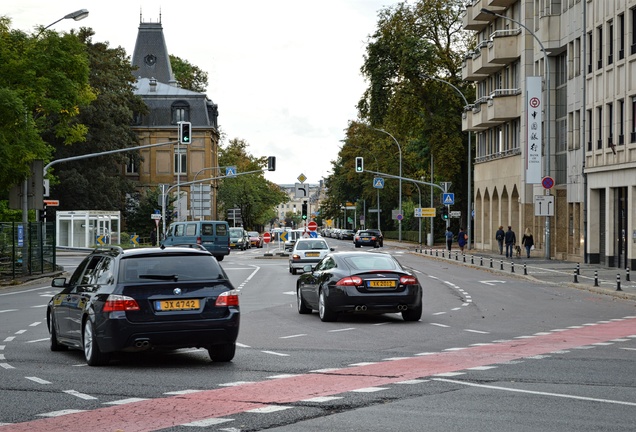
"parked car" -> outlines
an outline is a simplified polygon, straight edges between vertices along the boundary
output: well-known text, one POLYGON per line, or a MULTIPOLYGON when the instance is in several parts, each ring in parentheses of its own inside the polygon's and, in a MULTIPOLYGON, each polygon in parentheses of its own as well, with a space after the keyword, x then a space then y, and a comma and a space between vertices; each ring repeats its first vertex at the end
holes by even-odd
POLYGON ((304 268, 305 272, 298 278, 296 287, 297 301, 297 309, 300 314, 308 314, 317 309, 321 321, 336 321, 341 313, 371 313, 376 314, 401 312, 404 321, 418 321, 422 314, 422 288, 415 274, 400 265, 394 257, 385 253, 351 252, 335 252, 327 254, 314 268, 309 265, 304 268))
POLYGON ((289 272, 295 275, 298 269, 303 269, 307 264, 314 265, 320 261, 327 253, 334 250, 334 248, 330 248, 325 240, 321 238, 301 238, 296 241, 289 259, 289 272))
POLYGON ((369 231, 363 231, 361 230, 356 233, 354 237, 353 242, 356 248, 360 248, 362 246, 372 246, 375 248, 379 248, 380 242, 378 237, 373 233, 369 231))
POLYGON ((246 250, 249 246, 249 238, 247 232, 243 228, 239 227, 230 227, 229 230, 229 244, 230 248, 233 248, 241 250, 246 250))
POLYGON ((379 246, 382 247, 383 247, 383 242, 384 238, 382 233, 380 229, 378 229, 368 228, 364 230, 366 231, 374 234, 378 237, 379 241, 379 246))
POLYGON ((46 318, 50 335, 50 351, 60 351, 72 348, 83 350, 86 361, 90 366, 106 365, 114 353, 147 351, 159 348, 173 349, 194 347, 207 349, 212 361, 227 362, 234 358, 240 321, 239 296, 226 274, 210 252, 199 247, 162 247, 124 250, 118 247, 96 249, 83 260, 69 279, 62 277, 53 279, 51 285, 61 291, 52 297, 47 307, 46 318))
POLYGON ((346 240, 351 240, 354 238, 355 232, 354 230, 350 229, 341 229, 339 233, 339 239, 346 240))
POLYGON ((295 229, 297 230, 293 230, 287 231, 287 238, 284 242, 284 250, 288 252, 291 252, 297 240, 301 238, 304 233, 304 229, 295 229))
POLYGON ((170 224, 165 237, 159 244, 169 246, 179 244, 189 244, 194 243, 202 245, 214 255, 218 261, 222 261, 226 255, 229 255, 230 249, 229 224, 225 221, 191 221, 187 222, 175 222, 170 224))
POLYGON ((258 232, 254 231, 249 231, 248 234, 250 245, 253 247, 262 248, 263 246, 263 238, 258 232))

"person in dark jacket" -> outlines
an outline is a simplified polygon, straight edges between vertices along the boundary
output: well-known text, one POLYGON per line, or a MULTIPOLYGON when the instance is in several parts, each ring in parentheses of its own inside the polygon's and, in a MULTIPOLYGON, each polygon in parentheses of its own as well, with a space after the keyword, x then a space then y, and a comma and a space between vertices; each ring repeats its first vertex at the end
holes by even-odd
POLYGON ((505 234, 506 257, 507 258, 513 258, 513 251, 514 247, 516 244, 516 235, 514 231, 512 230, 511 226, 508 226, 508 230, 505 234))
POLYGON ((457 237, 458 245, 462 254, 464 253, 464 247, 466 246, 468 238, 467 233, 465 232, 463 226, 459 231, 457 237))
POLYGON ((525 247, 527 255, 527 258, 530 258, 530 253, 534 245, 533 236, 531 230, 527 227, 522 238, 521 242, 525 247))
POLYGON ((498 244, 499 252, 500 255, 504 254, 503 253, 503 248, 505 235, 505 231, 503 230, 503 226, 499 226, 499 228, 496 233, 496 240, 498 244))

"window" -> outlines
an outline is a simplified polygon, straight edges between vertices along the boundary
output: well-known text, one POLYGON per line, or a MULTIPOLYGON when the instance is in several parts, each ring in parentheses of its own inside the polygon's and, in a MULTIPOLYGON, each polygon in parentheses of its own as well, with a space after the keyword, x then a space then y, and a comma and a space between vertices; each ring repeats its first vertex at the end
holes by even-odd
POLYGON ((182 148, 175 148, 174 159, 174 173, 179 175, 187 173, 187 154, 186 149, 182 148))
POLYGON ((139 167, 135 157, 134 156, 129 154, 128 156, 128 160, 126 166, 125 173, 128 174, 138 174, 139 170, 138 171, 139 167))
POLYGON ((631 17, 631 42, 630 53, 632 54, 636 54, 636 7, 630 9, 631 17))
POLYGON ((600 25, 597 29, 598 48, 597 63, 597 69, 601 69, 603 66, 603 30, 601 26, 600 25))
POLYGON ((596 112, 597 110, 597 149, 602 149, 602 127, 603 123, 602 114, 602 107, 597 107, 596 112))
POLYGON ((607 146, 609 147, 614 147, 613 138, 614 112, 613 108, 613 103, 608 103, 606 106, 607 113, 608 127, 607 146))
POLYGON ((613 63, 614 41, 614 25, 612 20, 611 20, 609 21, 608 22, 608 36, 607 34, 608 40, 608 65, 612 64, 613 63))
POLYGON ((172 104, 171 108, 172 124, 176 124, 181 121, 190 121, 189 108, 189 104, 184 101, 177 101, 172 104))
POLYGON ((617 125, 618 145, 624 144, 624 133, 625 111, 624 113, 625 108, 625 104, 623 99, 621 99, 616 101, 618 108, 618 121, 617 125))
POLYGON ((636 96, 632 96, 631 99, 631 124, 630 139, 630 143, 636 143, 636 96))
POLYGON ((587 73, 592 73, 593 53, 592 47, 593 48, 592 42, 593 42, 592 34, 590 31, 587 35, 588 42, 587 45, 587 73))
POLYGON ((618 60, 624 59, 625 37, 625 31, 624 14, 620 14, 618 17, 618 60))
POLYGON ((587 148, 588 151, 592 151, 593 132, 592 111, 593 110, 587 110, 586 112, 587 126, 588 124, 587 137, 588 141, 587 148))

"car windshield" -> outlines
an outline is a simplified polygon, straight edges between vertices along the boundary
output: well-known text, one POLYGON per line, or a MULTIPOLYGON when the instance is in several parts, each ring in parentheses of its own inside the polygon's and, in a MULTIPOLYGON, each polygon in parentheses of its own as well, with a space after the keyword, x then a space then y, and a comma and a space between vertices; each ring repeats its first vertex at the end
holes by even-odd
POLYGON ((259 233, 257 232, 248 232, 248 235, 251 237, 259 237, 259 233))
POLYGON ((243 234, 243 230, 241 229, 230 228, 229 232, 231 237, 241 237, 243 234))
POLYGON ((355 270, 401 270, 395 260, 389 256, 385 256, 380 254, 365 254, 363 255, 359 255, 348 257, 344 259, 349 266, 355 270))
POLYGON ((168 255, 158 255, 130 258, 121 260, 119 272, 119 281, 128 283, 132 282, 137 283, 150 282, 158 280, 174 280, 185 281, 208 280, 222 280, 227 278, 216 261, 210 255, 178 254, 170 254, 168 255))
POLYGON ((374 233, 366 231, 364 231, 357 234, 360 236, 371 236, 375 235, 374 233))
POLYGON ((298 250, 324 250, 328 249, 326 242, 322 241, 301 241, 297 243, 296 248, 298 250))

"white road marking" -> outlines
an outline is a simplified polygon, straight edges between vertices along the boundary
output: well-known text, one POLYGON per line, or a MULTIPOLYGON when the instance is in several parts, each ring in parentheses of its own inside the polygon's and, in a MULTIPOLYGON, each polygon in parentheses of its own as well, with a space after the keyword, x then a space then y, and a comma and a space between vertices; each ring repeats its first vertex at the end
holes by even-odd
POLYGON ((70 395, 75 396, 81 399, 88 400, 97 400, 98 398, 73 390, 64 390, 63 392, 70 395))
POLYGON ((27 379, 35 382, 41 384, 48 385, 46 384, 51 384, 51 382, 45 380, 37 377, 24 377, 27 379))
POLYGON ((313 402, 320 403, 327 402, 335 400, 343 399, 343 397, 313 397, 315 398, 305 399, 301 401, 304 402, 313 402))
POLYGON ((148 400, 150 400, 146 398, 126 398, 128 399, 116 400, 118 401, 105 402, 104 405, 122 405, 148 400))
POLYGON ((38 414, 36 415, 43 417, 56 417, 63 416, 65 415, 78 413, 85 412, 85 410, 81 410, 67 409, 68 410, 53 411, 53 412, 38 414))
POLYGON ((632 406, 636 406, 636 402, 629 402, 605 399, 585 397, 564 394, 545 392, 534 391, 496 386, 479 384, 460 381, 437 378, 433 378, 433 380, 468 386, 473 387, 504 391, 538 395, 545 396, 565 398, 579 400, 614 404, 632 406))
POLYGON ((293 335, 278 337, 281 339, 287 339, 299 337, 307 336, 307 334, 295 334, 297 335, 293 335))
POLYGON ((258 408, 245 411, 245 412, 256 413, 271 413, 285 410, 293 408, 294 407, 288 406, 277 406, 273 405, 271 406, 267 406, 262 408, 258 408))
POLYGON ((381 391, 386 390, 389 388, 375 387, 369 387, 367 388, 362 388, 354 390, 351 390, 351 392, 362 393, 369 393, 381 391))
POLYGON ((270 354, 278 356, 289 356, 289 354, 280 353, 272 351, 268 351, 264 350, 260 352, 262 352, 268 354, 270 354))
POLYGON ((210 419, 205 419, 196 421, 194 422, 183 424, 183 426, 198 427, 205 427, 226 423, 232 421, 234 421, 234 419, 222 418, 208 418, 210 419))

